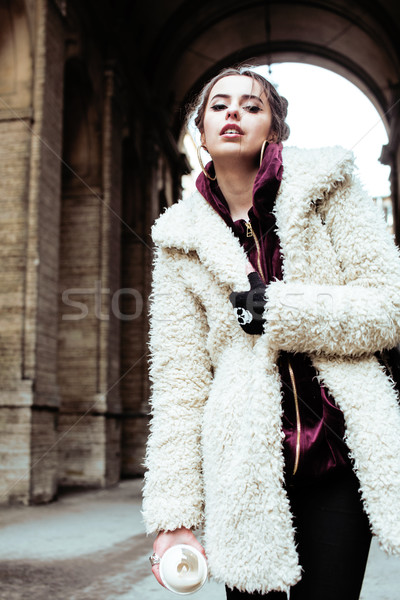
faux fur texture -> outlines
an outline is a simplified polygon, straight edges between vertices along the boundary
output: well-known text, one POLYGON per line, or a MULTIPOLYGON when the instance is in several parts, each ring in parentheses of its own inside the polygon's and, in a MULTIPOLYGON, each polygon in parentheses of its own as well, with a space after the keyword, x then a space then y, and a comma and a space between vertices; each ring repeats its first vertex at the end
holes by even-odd
POLYGON ((283 255, 284 281, 273 281, 266 290, 265 332, 260 336, 248 336, 238 325, 229 301, 229 293, 250 288, 245 272, 246 254, 228 226, 198 192, 170 207, 159 217, 151 230, 155 244, 153 283, 150 308, 150 366, 152 419, 146 454, 142 512, 148 533, 180 527, 204 528, 203 542, 208 558, 211 575, 219 581, 247 592, 288 591, 301 577, 288 498, 283 486, 282 419, 280 378, 276 363, 280 349, 309 353, 320 378, 345 414, 347 438, 371 527, 385 551, 400 554, 400 412, 394 387, 373 354, 378 350, 392 347, 400 342, 400 254, 386 228, 382 213, 363 191, 354 173, 354 156, 340 147, 307 150, 287 147, 283 149, 284 175, 274 208, 283 255))

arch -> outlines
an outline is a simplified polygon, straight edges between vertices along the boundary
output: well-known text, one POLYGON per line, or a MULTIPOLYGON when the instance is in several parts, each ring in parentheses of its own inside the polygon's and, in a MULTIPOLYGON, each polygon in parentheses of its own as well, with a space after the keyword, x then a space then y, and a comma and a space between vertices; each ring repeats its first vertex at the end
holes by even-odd
MULTIPOLYGON (((182 103, 184 107, 201 89, 204 84, 221 70, 232 65, 245 62, 250 65, 256 66, 282 62, 296 62, 308 64, 328 69, 345 78, 355 85, 366 95, 376 108, 389 135, 390 131, 390 107, 382 91, 360 65, 343 56, 339 55, 332 51, 317 54, 317 50, 313 44, 287 44, 278 43, 270 45, 270 51, 266 55, 263 46, 255 46, 246 48, 227 57, 215 64, 211 68, 204 72, 187 93, 182 103)), ((184 110, 179 110, 173 126, 174 133, 179 137, 184 117, 184 110)))
POLYGON ((7 106, 0 106, 1 111, 9 107, 13 109, 30 108, 32 100, 32 77, 33 73, 32 46, 27 13, 23 0, 9 0, 0 4, 0 96, 4 98, 7 106))
POLYGON ((221 0, 218 5, 205 2, 199 3, 194 3, 190 0, 184 0, 176 10, 172 12, 161 28, 156 38, 152 43, 147 63, 149 69, 153 66, 154 79, 158 76, 154 66, 158 64, 162 70, 162 63, 170 60, 173 52, 178 60, 182 53, 192 42, 196 38, 206 32, 220 22, 226 22, 228 18, 245 10, 251 11, 261 8, 263 17, 258 23, 264 26, 265 34, 264 43, 268 44, 271 40, 272 20, 272 12, 275 5, 280 5, 284 10, 286 16, 290 15, 290 10, 297 7, 319 9, 330 15, 343 18, 348 21, 348 25, 356 26, 374 39, 376 43, 381 43, 382 39, 375 31, 377 27, 385 33, 386 38, 389 34, 390 44, 386 50, 391 54, 394 61, 398 63, 400 45, 397 30, 393 19, 386 10, 383 2, 361 1, 349 3, 320 0, 255 0, 251 1, 241 0, 232 1, 226 0, 221 0), (166 48, 170 48, 169 53, 165 53, 166 48))
MULTIPOLYGON (((400 54, 399 37, 392 18, 381 3, 368 3, 316 0, 251 1, 237 0, 233 2, 223 1, 217 5, 208 3, 195 4, 185 1, 169 18, 152 44, 147 64, 149 73, 152 64, 152 85, 157 97, 163 97, 172 118, 203 81, 223 67, 251 59, 265 63, 287 61, 306 62, 330 69, 347 78, 364 92, 374 104, 382 118, 388 131, 392 120, 391 109, 394 99, 394 89, 400 78, 400 54)), ((173 126, 175 135, 179 129, 179 118, 173 126)))
POLYGON ((192 99, 203 83, 224 67, 246 61, 256 64, 288 61, 303 62, 329 69, 346 78, 360 89, 371 101, 381 117, 389 137, 389 143, 382 148, 381 161, 391 167, 391 185, 396 238, 400 243, 400 225, 398 217, 400 152, 399 147, 400 129, 400 38, 398 30, 398 16, 392 4, 383 0, 377 2, 356 0, 351 3, 340 0, 222 0, 218 4, 209 2, 195 3, 183 0, 158 27, 157 34, 149 39, 146 68, 154 96, 161 103, 169 116, 169 123, 175 138, 180 141, 185 107, 192 99))

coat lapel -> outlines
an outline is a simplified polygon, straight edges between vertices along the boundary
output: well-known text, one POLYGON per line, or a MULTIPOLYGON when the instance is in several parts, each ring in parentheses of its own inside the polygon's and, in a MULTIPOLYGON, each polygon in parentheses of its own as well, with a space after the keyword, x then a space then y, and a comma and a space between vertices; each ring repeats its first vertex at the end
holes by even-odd
POLYGON ((187 253, 195 251, 203 265, 210 270, 219 282, 237 291, 248 288, 248 281, 245 273, 246 255, 239 241, 225 222, 197 190, 194 194, 172 206, 157 220, 152 229, 152 237, 155 244, 165 248, 177 248, 187 253))
POLYGON ((279 193, 274 206, 273 213, 275 214, 283 258, 283 277, 285 281, 293 282, 297 280, 305 282, 313 276, 313 267, 314 253, 309 250, 318 231, 318 239, 328 241, 322 223, 315 210, 317 206, 325 202, 332 191, 344 183, 354 167, 354 157, 352 153, 339 146, 325 148, 313 149, 285 148, 283 152, 284 173, 279 193))

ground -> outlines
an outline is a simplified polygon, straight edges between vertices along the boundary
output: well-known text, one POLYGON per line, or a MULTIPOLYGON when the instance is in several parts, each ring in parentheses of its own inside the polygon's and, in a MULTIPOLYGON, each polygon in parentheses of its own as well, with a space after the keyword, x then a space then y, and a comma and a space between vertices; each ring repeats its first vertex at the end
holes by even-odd
MULTIPOLYGON (((62 493, 56 502, 47 505, 27 507, 5 507, 0 510, 0 600, 167 600, 175 595, 160 586, 151 573, 148 557, 152 551, 153 536, 146 536, 140 514, 142 479, 120 482, 116 487, 106 490, 62 493)), ((362 593, 361 600, 398 600, 400 593, 400 558, 386 556, 373 540, 362 593)), ((198 592, 190 596, 194 600, 225 600, 224 586, 211 580, 198 592)))

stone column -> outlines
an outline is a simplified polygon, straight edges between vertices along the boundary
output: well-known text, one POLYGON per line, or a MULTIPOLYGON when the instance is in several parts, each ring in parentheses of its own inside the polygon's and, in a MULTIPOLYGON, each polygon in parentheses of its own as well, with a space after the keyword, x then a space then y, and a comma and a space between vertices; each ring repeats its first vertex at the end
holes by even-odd
POLYGON ((94 90, 89 79, 83 87, 85 91, 78 106, 74 89, 82 89, 82 67, 76 64, 68 78, 70 91, 68 103, 75 103, 75 110, 65 116, 66 138, 64 149, 66 162, 75 161, 73 173, 65 174, 63 190, 62 239, 60 258, 60 329, 58 359, 58 372, 62 398, 58 429, 59 433, 60 485, 103 486, 118 482, 120 471, 120 418, 119 379, 120 373, 118 312, 114 307, 120 285, 120 197, 122 126, 120 112, 115 97, 115 76, 112 68, 107 68, 103 77, 102 100, 98 101, 99 90, 94 90), (96 134, 100 129, 101 137, 96 134))
POLYGON ((3 5, 0 26, 8 42, 2 45, 1 67, 4 71, 0 79, 3 85, 0 121, 0 140, 2 172, 0 186, 5 188, 1 194, 4 233, 1 237, 3 249, 0 260, 2 271, 2 325, 1 348, 0 436, 2 448, 1 475, 1 501, 37 502, 50 500, 54 496, 56 485, 55 419, 59 402, 56 373, 58 244, 59 218, 62 93, 63 35, 62 15, 54 3, 46 0, 38 0, 28 20, 24 3, 18 1, 3 5))
POLYGON ((159 150, 148 129, 146 137, 141 135, 140 123, 136 122, 131 137, 126 144, 124 158, 124 222, 122 226, 122 286, 132 291, 123 298, 123 311, 128 318, 122 321, 121 354, 121 396, 123 405, 122 458, 122 473, 125 478, 143 474, 144 447, 148 433, 148 365, 147 361, 148 353, 148 298, 150 291, 150 280, 152 261, 152 241, 150 235, 150 227, 159 212, 159 185, 162 178, 159 169, 159 150), (145 152, 140 144, 145 137, 145 152))

